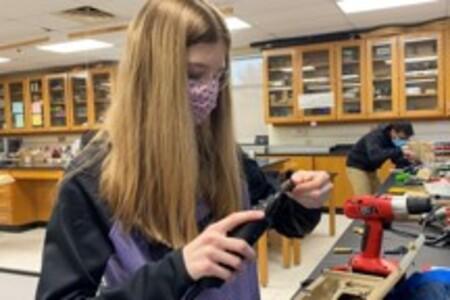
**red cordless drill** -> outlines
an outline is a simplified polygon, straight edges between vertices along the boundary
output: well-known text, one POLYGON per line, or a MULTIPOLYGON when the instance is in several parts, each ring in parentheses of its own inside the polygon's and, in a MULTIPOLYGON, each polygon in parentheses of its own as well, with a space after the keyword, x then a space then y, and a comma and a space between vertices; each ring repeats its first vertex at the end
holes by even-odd
POLYGON ((385 259, 380 256, 383 237, 383 225, 391 222, 394 220, 404 218, 410 215, 420 214, 432 211, 432 203, 430 198, 418 197, 396 196, 377 196, 367 195, 365 196, 355 196, 345 202, 344 207, 344 212, 346 216, 352 219, 359 219, 365 221, 365 230, 360 253, 354 256, 350 260, 350 268, 355 272, 384 276, 388 276, 391 272, 397 268, 397 263, 385 259))

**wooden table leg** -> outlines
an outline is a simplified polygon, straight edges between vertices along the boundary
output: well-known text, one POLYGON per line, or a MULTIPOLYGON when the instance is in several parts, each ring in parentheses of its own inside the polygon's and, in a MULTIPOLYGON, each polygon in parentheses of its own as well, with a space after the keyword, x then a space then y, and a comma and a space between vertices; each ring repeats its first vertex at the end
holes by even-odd
POLYGON ((336 232, 336 206, 335 201, 333 196, 329 201, 329 234, 330 236, 334 236, 336 232))
POLYGON ((293 239, 292 242, 293 257, 293 261, 294 265, 299 265, 301 262, 301 243, 300 239, 293 239))
POLYGON ((283 267, 285 268, 289 268, 291 264, 291 242, 289 238, 282 236, 282 255, 283 267))
POLYGON ((257 243, 257 258, 259 279, 261 286, 266 287, 268 283, 268 245, 267 232, 265 232, 260 238, 257 243))

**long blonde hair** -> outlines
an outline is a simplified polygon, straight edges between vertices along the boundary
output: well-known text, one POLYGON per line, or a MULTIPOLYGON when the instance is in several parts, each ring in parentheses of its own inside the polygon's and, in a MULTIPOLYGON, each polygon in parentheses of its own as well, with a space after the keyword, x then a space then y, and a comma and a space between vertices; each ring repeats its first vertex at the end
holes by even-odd
POLYGON ((106 117, 103 131, 111 146, 103 164, 100 189, 102 197, 107 201, 115 216, 126 230, 138 230, 149 238, 173 247, 181 247, 198 235, 195 213, 198 200, 204 198, 216 220, 238 209, 241 202, 240 170, 236 145, 232 127, 231 104, 229 87, 222 90, 219 97, 218 105, 206 123, 201 126, 195 126, 187 93, 187 55, 188 47, 197 43, 210 43, 223 42, 229 51, 230 35, 219 12, 203 0, 149 0, 131 23, 128 30, 126 48, 119 65, 117 86, 112 105, 106 117))

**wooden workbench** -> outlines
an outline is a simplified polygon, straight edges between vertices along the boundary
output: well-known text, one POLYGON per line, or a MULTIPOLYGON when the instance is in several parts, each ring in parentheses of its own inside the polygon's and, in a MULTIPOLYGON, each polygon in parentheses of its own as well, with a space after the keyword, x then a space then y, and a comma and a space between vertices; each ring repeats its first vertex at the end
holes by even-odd
POLYGON ((49 219, 55 199, 59 180, 63 177, 64 170, 61 166, 30 166, 26 167, 9 167, 0 169, 0 173, 9 175, 13 177, 16 182, 0 186, 0 227, 4 229, 17 229, 26 228, 34 224, 45 222, 49 219))

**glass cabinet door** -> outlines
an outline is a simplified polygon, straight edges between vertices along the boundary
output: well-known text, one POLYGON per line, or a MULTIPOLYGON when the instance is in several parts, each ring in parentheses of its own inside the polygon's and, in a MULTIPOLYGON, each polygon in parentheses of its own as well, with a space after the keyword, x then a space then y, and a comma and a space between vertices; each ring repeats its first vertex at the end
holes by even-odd
POLYGON ((281 54, 267 57, 266 59, 267 71, 267 87, 268 107, 269 117, 274 118, 288 118, 292 117, 294 113, 293 90, 293 63, 291 54, 281 54))
POLYGON ((303 110, 303 117, 306 119, 311 119, 328 118, 333 115, 334 97, 332 77, 332 64, 330 56, 330 49, 326 48, 327 49, 322 49, 303 51, 301 53, 301 93, 299 101, 299 108, 303 110))
POLYGON ((48 80, 49 108, 50 106, 50 127, 65 127, 68 125, 67 120, 67 106, 66 95, 65 76, 59 77, 50 77, 48 80))
POLYGON ((363 74, 362 69, 362 47, 358 44, 353 45, 345 45, 338 47, 338 101, 339 105, 338 110, 340 117, 347 117, 362 116, 365 111, 363 100, 362 78, 363 74))
POLYGON ((88 72, 79 72, 81 73, 71 74, 70 79, 71 95, 73 126, 88 126, 88 92, 87 94, 88 72))
POLYGON ((6 111, 6 98, 5 85, 4 83, 0 83, 0 130, 6 129, 7 128, 6 111))
POLYGON ((435 112, 439 113, 443 108, 441 89, 439 82, 440 77, 441 61, 440 57, 441 53, 439 50, 440 42, 437 35, 419 35, 417 36, 407 36, 402 39, 402 59, 401 63, 402 87, 402 113, 407 114, 412 113, 435 112))
POLYGON ((369 92, 370 90, 369 96, 371 111, 372 115, 396 115, 398 112, 397 102, 394 89, 396 86, 396 79, 394 74, 395 52, 394 44, 395 40, 389 39, 369 42, 369 70, 369 92))
POLYGON ((111 95, 112 88, 111 90, 112 81, 111 74, 108 70, 104 72, 94 72, 92 75, 92 80, 94 101, 94 119, 95 123, 100 123, 103 121, 105 113, 109 106, 111 102, 111 98, 112 94, 111 95))
POLYGON ((13 129, 21 129, 25 128, 25 117, 26 113, 25 106, 25 99, 24 86, 23 82, 19 81, 17 82, 13 82, 9 83, 9 92, 10 106, 12 126, 13 129))
POLYGON ((43 84, 41 79, 30 79, 29 82, 29 90, 31 106, 31 126, 34 128, 40 128, 44 127, 44 112, 43 89, 43 84))

